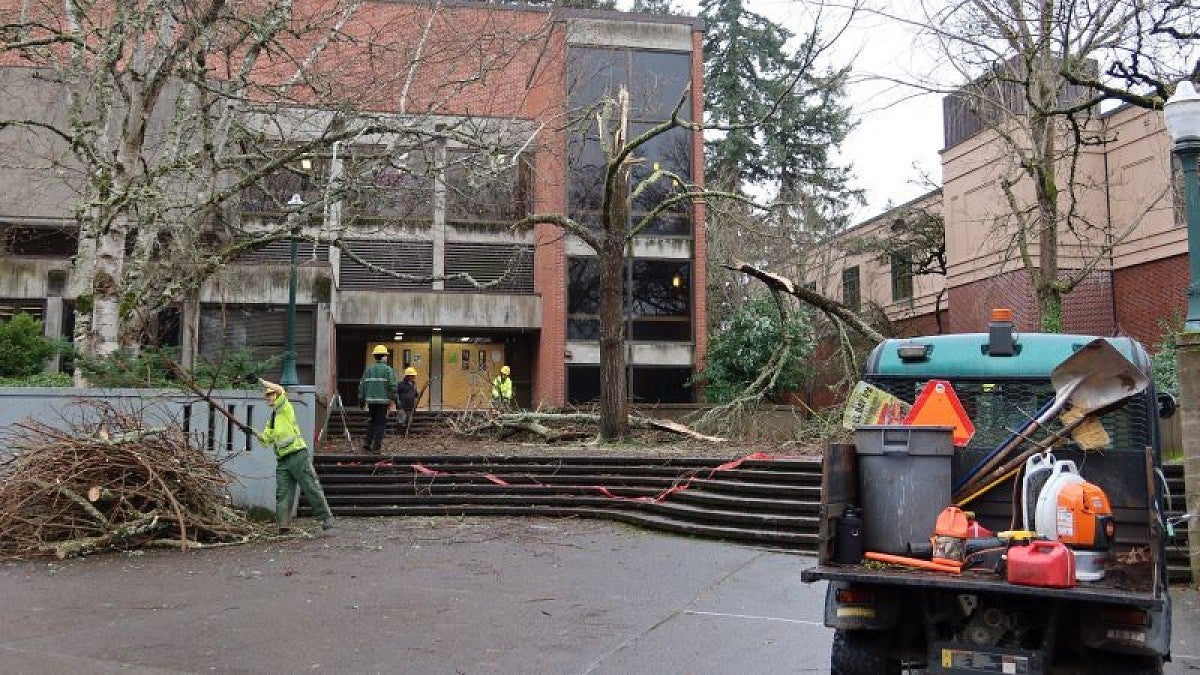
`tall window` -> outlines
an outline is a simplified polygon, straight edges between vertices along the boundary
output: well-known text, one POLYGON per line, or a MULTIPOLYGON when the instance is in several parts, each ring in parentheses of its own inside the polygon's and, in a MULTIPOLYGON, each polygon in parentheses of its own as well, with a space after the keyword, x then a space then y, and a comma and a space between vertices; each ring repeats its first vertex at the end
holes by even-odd
MULTIPOLYGON (((685 342, 691 340, 692 296, 691 261, 672 260, 637 259, 626 261, 625 275, 632 275, 632 283, 627 285, 624 319, 629 322, 629 339, 640 341, 668 341, 685 342)), ((569 259, 567 324, 568 340, 595 340, 599 338, 599 261, 593 257, 569 259)))
POLYGON ((861 300, 859 266, 853 266, 843 270, 842 275, 842 304, 852 310, 857 312, 860 308, 861 300))
POLYGON ((913 298, 913 279, 911 254, 906 251, 894 253, 890 256, 891 272, 892 300, 894 302, 913 298))
MULTIPOLYGON (((604 48, 572 47, 569 55, 568 94, 574 120, 568 147, 569 184, 568 201, 570 214, 581 222, 599 226, 605 163, 596 128, 594 113, 596 106, 625 86, 630 96, 630 138, 670 118, 681 99, 680 117, 690 119, 690 99, 691 55, 687 53, 604 48)), ((656 137, 640 148, 637 154, 640 161, 631 172, 631 182, 635 184, 652 173, 656 165, 690 180, 693 132, 685 129, 674 129, 656 137)), ((691 231, 692 205, 682 204, 655 217, 646 229, 647 233, 688 235, 691 231)), ((631 222, 636 223, 662 201, 670 186, 664 181, 643 191, 632 205, 631 222)))

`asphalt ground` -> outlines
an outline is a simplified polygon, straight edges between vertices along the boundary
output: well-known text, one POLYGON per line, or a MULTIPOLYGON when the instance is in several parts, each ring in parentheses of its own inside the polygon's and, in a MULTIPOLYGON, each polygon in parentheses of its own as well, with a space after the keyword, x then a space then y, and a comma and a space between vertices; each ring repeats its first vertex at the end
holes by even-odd
MULTIPOLYGON (((0 673, 302 672, 694 674, 827 672, 831 632, 821 624, 823 586, 800 583, 800 571, 812 562, 810 558, 738 545, 653 533, 602 520, 445 518, 344 519, 334 535, 183 553, 166 551, 108 555, 66 562, 13 562, 0 565, 0 673)), ((1200 602, 1193 591, 1176 592, 1176 661, 1167 672, 1200 671, 1200 602)))

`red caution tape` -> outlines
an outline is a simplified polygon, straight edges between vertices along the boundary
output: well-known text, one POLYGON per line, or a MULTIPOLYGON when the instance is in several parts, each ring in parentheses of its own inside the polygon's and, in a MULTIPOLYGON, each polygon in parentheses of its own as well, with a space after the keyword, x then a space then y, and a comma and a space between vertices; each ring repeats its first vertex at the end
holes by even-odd
MULTIPOLYGON (((719 472, 736 469, 746 461, 763 460, 772 460, 780 457, 769 453, 755 452, 719 465, 708 470, 702 477, 699 472, 693 474, 654 496, 628 497, 617 494, 605 486, 599 485, 583 486, 594 490, 604 496, 612 499, 650 503, 663 501, 671 495, 687 489, 696 479, 709 479, 719 472)), ((420 463, 414 463, 409 466, 418 474, 431 477, 454 475, 450 472, 432 469, 420 463)), ((495 474, 487 473, 482 477, 494 484, 506 487, 512 485, 495 474)), ((374 463, 374 468, 384 468, 397 466, 387 459, 374 463)), ((360 462, 337 462, 338 466, 360 465, 360 462)), ((544 484, 531 477, 533 485, 544 486, 544 484)))

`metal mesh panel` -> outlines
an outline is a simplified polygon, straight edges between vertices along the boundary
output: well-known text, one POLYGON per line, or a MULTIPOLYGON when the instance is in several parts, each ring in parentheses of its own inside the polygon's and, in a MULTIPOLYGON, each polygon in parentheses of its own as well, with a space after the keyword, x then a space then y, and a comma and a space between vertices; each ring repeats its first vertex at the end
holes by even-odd
MULTIPOLYGON (((236 261, 243 263, 290 264, 290 240, 284 239, 265 243, 237 256, 236 261)), ((308 241, 299 241, 297 245, 297 263, 302 264, 316 262, 329 262, 329 246, 308 241)))
MULTIPOLYGON (((428 241, 406 240, 383 241, 379 240, 346 240, 343 248, 367 261, 384 269, 413 276, 431 276, 433 271, 433 244, 428 241)), ((341 257, 339 280, 340 287, 347 289, 432 289, 432 280, 417 281, 393 277, 362 265, 343 253, 341 257)))
POLYGON ((447 290, 489 293, 533 293, 533 247, 504 244, 468 243, 447 243, 445 248, 445 268, 447 276, 467 272, 478 282, 484 283, 494 281, 509 273, 503 282, 484 288, 477 288, 465 279, 447 279, 445 286, 447 290))

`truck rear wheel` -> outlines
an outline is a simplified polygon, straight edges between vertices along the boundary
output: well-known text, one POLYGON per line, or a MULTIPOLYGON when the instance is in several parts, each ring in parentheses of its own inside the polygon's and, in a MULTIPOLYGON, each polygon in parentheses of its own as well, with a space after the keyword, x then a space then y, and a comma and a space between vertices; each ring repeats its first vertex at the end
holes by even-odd
POLYGON ((1101 658, 1094 659, 1092 672, 1099 674, 1110 675, 1161 675, 1163 671, 1163 662, 1160 656, 1145 656, 1114 654, 1106 654, 1101 658))
POLYGON ((890 633, 883 631, 858 630, 835 630, 831 653, 831 675, 897 675, 901 672, 899 662, 889 660, 890 633))

